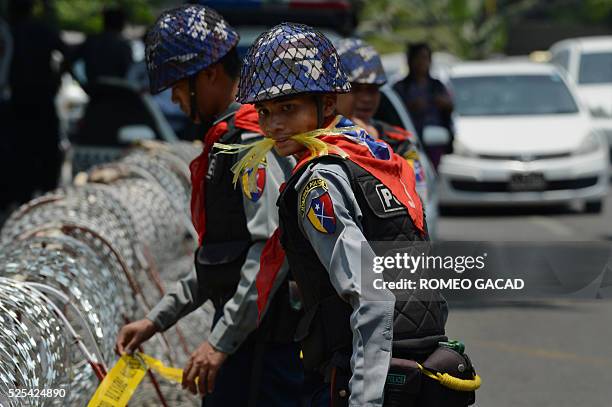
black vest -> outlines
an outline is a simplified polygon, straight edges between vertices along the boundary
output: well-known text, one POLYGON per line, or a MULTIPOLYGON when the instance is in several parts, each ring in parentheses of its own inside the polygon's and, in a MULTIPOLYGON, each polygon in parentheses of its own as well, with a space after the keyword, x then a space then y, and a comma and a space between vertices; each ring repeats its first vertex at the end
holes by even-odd
MULTIPOLYGON (((205 200, 206 222, 206 232, 202 244, 197 250, 195 263, 198 274, 199 285, 211 299, 217 308, 221 307, 235 293, 240 277, 240 271, 252 242, 244 212, 242 192, 233 185, 231 168, 237 159, 236 155, 217 154, 211 149, 205 182, 206 194, 205 200)), ((243 130, 234 127, 234 116, 237 106, 233 105, 230 109, 219 121, 228 121, 228 130, 218 142, 225 143, 238 143, 243 130)))
MULTIPOLYGON (((231 168, 238 160, 237 154, 215 154, 212 149, 206 176, 206 232, 202 244, 196 252, 195 262, 199 286, 213 302, 217 311, 234 295, 241 277, 241 270, 252 242, 243 205, 243 193, 240 186, 234 186, 231 168)), ((279 288, 271 302, 266 315, 259 326, 258 332, 265 332, 264 337, 265 341, 287 343, 293 341, 293 332, 300 315, 290 307, 289 287, 286 279, 279 288)), ((241 137, 245 130, 234 127, 234 114, 238 108, 234 108, 220 119, 228 122, 228 131, 220 138, 219 143, 230 144, 242 143, 241 137)))
MULTIPOLYGON (((298 285, 302 298, 305 314, 298 327, 296 339, 301 341, 304 357, 304 367, 309 370, 323 370, 337 352, 349 356, 352 351, 352 333, 350 325, 351 306, 341 299, 331 284, 328 273, 319 260, 312 246, 303 234, 298 225, 297 201, 299 191, 295 191, 295 184, 310 163, 291 177, 278 201, 281 235, 281 242, 285 250, 292 274, 298 285)), ((385 212, 381 201, 376 192, 376 188, 381 182, 353 162, 336 157, 328 156, 313 160, 341 164, 350 178, 351 186, 363 215, 362 221, 363 233, 368 241, 424 241, 429 239, 422 236, 405 210, 385 212)), ((429 301, 414 300, 408 301, 396 301, 393 326, 393 356, 409 358, 416 354, 432 352, 440 340, 445 340, 444 331, 446 304, 439 296, 429 301)))

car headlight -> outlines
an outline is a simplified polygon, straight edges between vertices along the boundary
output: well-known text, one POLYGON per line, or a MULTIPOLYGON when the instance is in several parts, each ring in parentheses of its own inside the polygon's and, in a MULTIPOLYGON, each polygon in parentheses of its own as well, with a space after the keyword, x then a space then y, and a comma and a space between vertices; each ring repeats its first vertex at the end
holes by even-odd
POLYGON ((601 148, 602 144, 601 139, 601 135, 597 132, 593 131, 584 139, 574 153, 575 155, 579 155, 592 153, 596 151, 601 148))
POLYGON ((460 139, 455 139, 453 142, 453 154, 458 156, 474 158, 478 155, 472 151, 459 140, 460 139))

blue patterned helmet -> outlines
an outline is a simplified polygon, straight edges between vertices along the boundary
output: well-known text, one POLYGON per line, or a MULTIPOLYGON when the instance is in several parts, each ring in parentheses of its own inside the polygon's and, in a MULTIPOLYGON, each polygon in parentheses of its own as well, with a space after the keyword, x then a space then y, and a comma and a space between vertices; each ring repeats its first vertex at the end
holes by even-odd
POLYGON ((148 32, 145 39, 146 49, 146 60, 150 83, 150 90, 153 94, 158 93, 170 87, 179 80, 189 77, 217 62, 229 52, 238 42, 239 36, 215 10, 199 5, 187 5, 163 12, 148 32))
POLYGON ((353 38, 340 39, 335 45, 343 67, 348 76, 351 83, 383 85, 388 81, 379 55, 375 49, 371 46, 359 39, 353 38))
POLYGON ((307 93, 345 93, 350 91, 350 85, 345 74, 340 65, 337 53, 330 41, 321 33, 306 25, 291 23, 282 23, 259 36, 249 50, 242 68, 237 100, 242 103, 253 103, 273 99, 277 97, 307 93))

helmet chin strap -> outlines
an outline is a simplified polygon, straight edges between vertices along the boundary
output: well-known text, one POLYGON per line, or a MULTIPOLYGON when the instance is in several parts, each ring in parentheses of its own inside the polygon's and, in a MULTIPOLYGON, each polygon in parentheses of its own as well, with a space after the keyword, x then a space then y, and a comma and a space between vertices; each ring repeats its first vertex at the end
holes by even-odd
POLYGON ((321 128, 324 126, 323 107, 322 97, 319 95, 315 95, 315 101, 317 113, 317 128, 321 128))
POLYGON ((194 123, 199 116, 200 116, 198 107, 197 106, 196 82, 196 81, 196 75, 190 75, 188 81, 189 86, 190 104, 190 118, 194 123))
POLYGON ((200 111, 198 107, 197 98, 196 73, 188 78, 189 91, 190 101, 190 119, 194 122, 199 118, 199 126, 202 130, 207 131, 211 127, 214 122, 215 118, 213 117, 207 119, 200 111))

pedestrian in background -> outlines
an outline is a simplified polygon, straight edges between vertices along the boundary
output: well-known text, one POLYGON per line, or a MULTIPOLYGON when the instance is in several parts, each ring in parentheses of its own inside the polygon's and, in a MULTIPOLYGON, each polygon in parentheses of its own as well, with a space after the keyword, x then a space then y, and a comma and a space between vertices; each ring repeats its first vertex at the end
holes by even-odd
POLYGON ((125 78, 128 71, 133 62, 132 49, 128 40, 124 37, 122 33, 125 27, 126 19, 125 12, 120 8, 114 7, 110 7, 103 10, 103 32, 88 36, 85 42, 78 47, 72 57, 72 61, 77 61, 81 58, 85 65, 85 71, 87 78, 89 84, 95 83, 100 77, 106 77, 125 78))
POLYGON ((59 120, 55 105, 55 98, 59 89, 61 72, 60 65, 54 57, 55 51, 65 55, 66 49, 58 30, 33 16, 34 0, 12 0, 9 5, 10 26, 13 39, 13 53, 9 74, 11 122, 8 131, 2 133, 10 145, 10 156, 2 157, 12 174, 20 174, 10 178, 9 199, 13 201, 24 202, 31 198, 34 192, 44 192, 56 188, 62 156, 59 147, 59 120))
POLYGON ((440 126, 446 128, 451 136, 450 145, 439 147, 429 147, 425 145, 426 151, 436 169, 443 154, 452 152, 452 139, 453 129, 452 120, 453 102, 448 91, 442 82, 432 77, 430 73, 432 58, 432 51, 427 43, 415 43, 408 46, 407 55, 409 74, 403 79, 395 84, 394 88, 406 105, 416 130, 422 138, 423 130, 428 126, 440 126))

